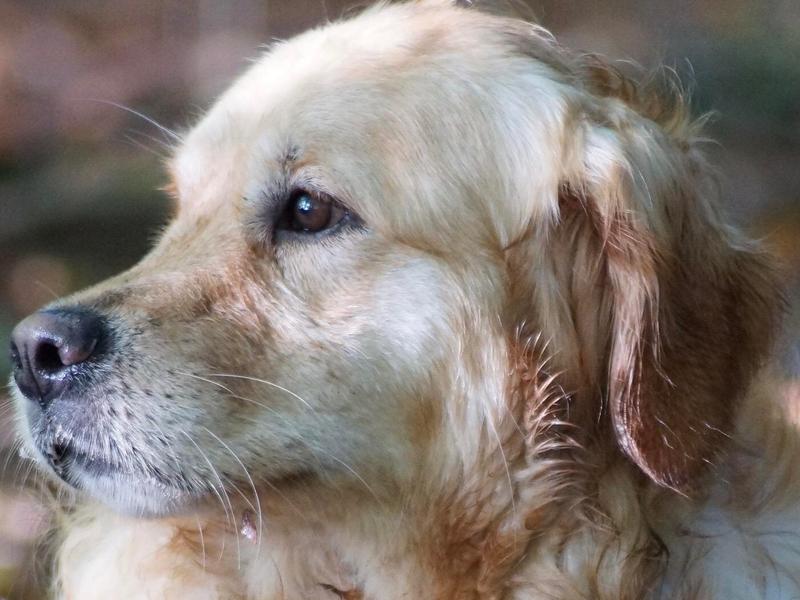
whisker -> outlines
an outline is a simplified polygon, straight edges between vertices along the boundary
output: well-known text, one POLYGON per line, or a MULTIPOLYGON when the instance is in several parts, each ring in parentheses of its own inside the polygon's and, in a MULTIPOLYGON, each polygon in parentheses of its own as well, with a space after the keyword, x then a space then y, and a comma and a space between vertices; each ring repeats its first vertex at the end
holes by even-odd
MULTIPOLYGON (((283 422, 289 422, 288 417, 266 404, 237 394, 228 387, 220 383, 191 373, 176 371, 176 373, 205 382, 225 390, 232 398, 248 402, 252 404, 263 408, 279 419, 283 422)), ((288 506, 304 519, 307 519, 307 514, 299 509, 289 501, 285 494, 281 492, 279 488, 267 480, 261 480, 284 500, 286 501, 288 506)), ((309 442, 301 438, 300 440, 312 453, 313 457, 322 468, 323 462, 314 451, 315 449, 309 442)), ((239 418, 256 424, 262 423, 259 420, 240 416, 239 418)))
MULTIPOLYGON (((213 465, 207 456, 191 436, 183 430, 179 430, 195 447, 208 465, 219 484, 222 494, 218 496, 223 505, 227 519, 233 530, 235 532, 237 528, 237 524, 231 501, 224 484, 217 470, 213 465), (227 507, 223 499, 223 495, 227 502, 227 507)), ((235 535, 237 547, 237 566, 241 567, 241 557, 239 536, 235 535)), ((212 485, 212 489, 216 492, 216 488, 212 485)))
POLYGON ((221 373, 212 373, 206 375, 209 377, 215 377, 230 378, 246 380, 264 384, 280 390, 290 395, 298 400, 311 410, 316 412, 313 406, 304 399, 294 392, 280 385, 270 381, 249 376, 221 373))
POLYGON ((14 456, 18 454, 24 441, 20 438, 17 438, 11 442, 13 443, 7 448, 7 455, 4 461, 2 469, 0 469, 0 482, 4 479, 11 460, 14 456))
POLYGON ((202 428, 206 431, 218 441, 234 458, 242 468, 249 482, 252 489, 256 506, 254 507, 250 504, 251 508, 257 512, 258 518, 258 536, 257 553, 260 553, 261 541, 263 534, 263 525, 262 510, 257 490, 253 480, 248 470, 240 459, 227 443, 225 442, 209 429, 205 427, 202 428))
POLYGON ((132 145, 162 160, 166 159, 167 155, 161 153, 136 139, 130 134, 126 134, 124 137, 127 142, 132 145))
POLYGON ((169 152, 173 152, 174 147, 168 143, 154 136, 148 134, 144 132, 136 130, 129 131, 129 135, 133 135, 145 138, 157 144, 169 152))
MULTIPOLYGON (((228 506, 225 502, 216 485, 210 482, 205 483, 210 487, 212 492, 216 495, 222 506, 225 513, 228 524, 234 526, 235 522, 231 520, 231 514, 228 510, 228 506)), ((189 434, 182 430, 179 430, 198 450, 218 480, 220 486, 222 486, 224 492, 224 487, 220 477, 207 457, 202 451, 197 444, 189 434)))
POLYGON ((383 503, 370 485, 365 481, 361 475, 345 462, 326 451, 321 450, 320 448, 316 448, 316 450, 321 452, 341 465, 356 477, 359 481, 370 493, 381 506, 383 503))
MULTIPOLYGON (((221 377, 251 381, 262 383, 278 388, 296 398, 315 412, 317 411, 306 401, 298 395, 290 390, 272 382, 254 377, 225 373, 211 373, 204 377, 191 373, 179 371, 175 373, 203 381, 221 388, 229 393, 231 397, 246 401, 251 402, 268 410, 283 420, 287 420, 286 416, 264 404, 236 394, 229 388, 220 383, 206 377, 221 377)), ((300 441, 309 449, 322 467, 324 463, 320 460, 319 455, 326 456, 344 467, 356 477, 365 487, 378 503, 382 504, 380 498, 362 476, 344 461, 327 451, 303 439, 300 441)), ((278 491, 274 486, 268 484, 273 490, 278 491)))
POLYGON ((227 392, 230 396, 232 398, 248 402, 265 409, 284 420, 286 420, 286 417, 273 408, 266 404, 237 394, 228 387, 218 382, 187 372, 176 371, 177 374, 187 376, 210 384, 218 387, 227 392))
POLYGON ((60 297, 60 294, 58 294, 50 287, 40 280, 33 280, 33 284, 43 290, 50 294, 53 299, 56 299, 60 297))
POLYGON ((187 475, 183 472, 181 463, 178 457, 172 444, 169 443, 168 437, 162 428, 153 420, 152 424, 158 431, 161 435, 164 442, 178 473, 180 473, 185 476, 187 475))
POLYGON ((122 104, 107 100, 95 98, 87 98, 85 99, 91 102, 95 102, 112 106, 127 112, 142 119, 157 128, 171 139, 177 142, 181 142, 182 140, 181 136, 176 132, 162 125, 150 117, 132 108, 122 104))
POLYGON ((206 551, 204 539, 203 529, 200 522, 199 515, 195 512, 195 518, 198 530, 201 543, 202 557, 202 563, 203 571, 206 572, 206 551))

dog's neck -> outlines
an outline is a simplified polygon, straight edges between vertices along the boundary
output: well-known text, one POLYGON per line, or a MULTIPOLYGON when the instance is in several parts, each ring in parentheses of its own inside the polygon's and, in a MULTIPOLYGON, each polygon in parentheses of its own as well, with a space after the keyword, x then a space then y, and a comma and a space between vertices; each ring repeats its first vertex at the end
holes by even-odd
POLYGON ((358 500, 341 493, 321 498, 314 510, 325 518, 304 519, 280 510, 271 518, 269 497, 262 498, 265 515, 261 521, 245 503, 233 503, 236 521, 205 517, 144 521, 123 518, 91 506, 73 514, 58 554, 58 580, 65 598, 137 597, 145 593, 162 598, 313 598, 386 599, 412 597, 438 599, 467 598, 701 598, 766 597, 800 591, 800 477, 791 460, 800 450, 795 427, 764 415, 769 399, 757 394, 744 410, 739 433, 725 462, 719 465, 704 499, 681 497, 646 482, 626 460, 605 460, 595 464, 571 461, 568 436, 528 436, 524 445, 509 444, 510 432, 497 431, 495 451, 487 438, 487 453, 459 478, 458 485, 440 485, 438 497, 424 490, 400 503, 364 501, 344 511, 334 505, 358 500))

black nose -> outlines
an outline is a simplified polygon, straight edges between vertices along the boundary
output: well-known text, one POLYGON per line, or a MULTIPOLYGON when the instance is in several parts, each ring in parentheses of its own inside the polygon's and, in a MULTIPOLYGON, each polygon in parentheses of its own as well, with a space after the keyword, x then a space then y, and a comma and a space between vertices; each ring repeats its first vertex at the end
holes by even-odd
POLYGON ((15 380, 20 390, 26 397, 38 401, 45 407, 68 387, 80 365, 95 355, 104 332, 103 320, 99 315, 84 309, 57 309, 37 312, 20 322, 11 333, 11 357, 15 380))

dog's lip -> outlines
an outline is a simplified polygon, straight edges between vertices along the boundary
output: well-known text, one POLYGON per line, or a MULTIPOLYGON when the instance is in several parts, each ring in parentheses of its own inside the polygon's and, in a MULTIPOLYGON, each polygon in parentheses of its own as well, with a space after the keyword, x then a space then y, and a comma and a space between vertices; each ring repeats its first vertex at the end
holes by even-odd
POLYGON ((168 481, 162 476, 134 471, 125 471, 108 462, 83 455, 72 461, 68 469, 61 477, 70 486, 99 501, 118 512, 138 517, 160 517, 184 510, 198 499, 197 494, 181 486, 168 481))
POLYGON ((45 454, 46 459, 51 469, 64 484, 73 489, 94 498, 123 513, 148 517, 156 517, 171 513, 175 508, 189 504, 196 497, 191 491, 169 480, 157 469, 148 469, 148 472, 126 469, 112 461, 83 451, 70 448, 59 461, 54 461, 45 454))
POLYGON ((74 442, 60 440, 56 438, 44 446, 37 444, 37 450, 40 455, 54 473, 65 483, 77 489, 83 488, 82 482, 88 479, 111 478, 127 479, 132 482, 141 481, 147 481, 166 488, 176 488, 175 484, 171 481, 157 467, 150 467, 146 472, 128 468, 109 458, 89 452, 76 446, 74 442))
POLYGON ((77 488, 75 475, 79 473, 91 476, 107 476, 124 473, 121 469, 111 461, 95 456, 76 448, 74 444, 56 439, 44 444, 37 444, 37 451, 53 472, 64 482, 77 488))
POLYGON ((167 488, 178 488, 157 467, 149 467, 146 472, 125 468, 118 464, 102 457, 98 457, 79 450, 70 450, 65 466, 65 474, 58 474, 73 486, 77 475, 91 478, 112 477, 128 479, 132 482, 139 481, 145 481, 167 488))
POLYGON ((70 449, 66 460, 66 464, 69 469, 76 468, 89 475, 102 475, 125 474, 120 467, 109 461, 78 450, 70 449))

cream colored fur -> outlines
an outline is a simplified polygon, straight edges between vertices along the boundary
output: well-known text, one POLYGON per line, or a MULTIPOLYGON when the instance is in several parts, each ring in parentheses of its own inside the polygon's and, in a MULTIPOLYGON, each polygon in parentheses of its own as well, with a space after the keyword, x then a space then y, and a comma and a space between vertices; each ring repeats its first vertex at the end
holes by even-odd
POLYGON ((674 87, 652 91, 595 59, 570 54, 537 26, 433 0, 371 7, 358 16, 276 45, 248 70, 185 137, 170 165, 177 215, 151 254, 129 272, 64 301, 90 304, 114 316, 127 353, 94 402, 119 405, 118 417, 103 416, 93 434, 73 434, 77 444, 112 438, 132 470, 154 467, 187 485, 163 492, 142 480, 82 481, 85 493, 60 516, 53 588, 55 597, 76 600, 119 598, 291 600, 304 598, 397 599, 778 599, 800 597, 800 489, 797 433, 782 413, 765 371, 778 304, 768 260, 718 217, 715 185, 698 149, 699 135, 674 87), (268 206, 293 186, 321 188, 360 216, 365 226, 312 242, 275 243, 267 231, 268 206))

